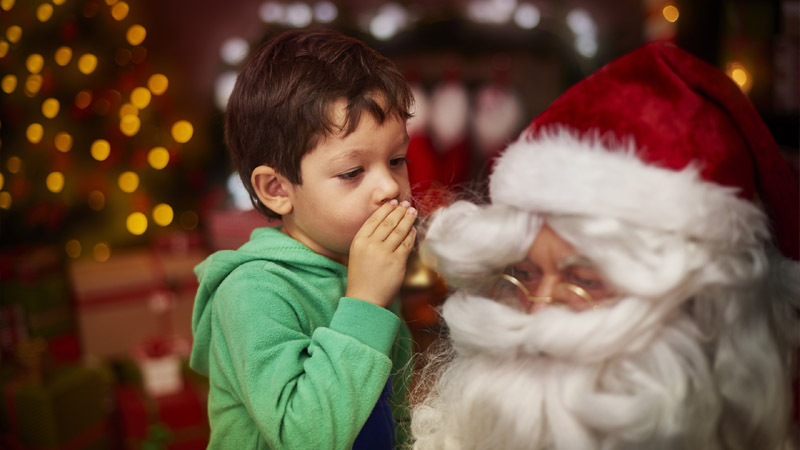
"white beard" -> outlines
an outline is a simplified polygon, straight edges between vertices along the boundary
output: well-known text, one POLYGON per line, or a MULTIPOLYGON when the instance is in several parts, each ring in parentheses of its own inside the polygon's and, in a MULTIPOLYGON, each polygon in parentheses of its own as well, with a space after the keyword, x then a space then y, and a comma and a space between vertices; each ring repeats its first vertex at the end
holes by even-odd
POLYGON ((433 374, 435 384, 425 400, 413 410, 412 431, 416 438, 415 449, 581 450, 586 449, 720 449, 717 426, 721 405, 699 331, 690 318, 681 312, 654 311, 653 303, 631 298, 622 301, 613 307, 584 313, 575 313, 562 308, 548 308, 532 316, 487 299, 457 293, 445 302, 443 316, 449 327, 452 346, 443 372, 433 374))

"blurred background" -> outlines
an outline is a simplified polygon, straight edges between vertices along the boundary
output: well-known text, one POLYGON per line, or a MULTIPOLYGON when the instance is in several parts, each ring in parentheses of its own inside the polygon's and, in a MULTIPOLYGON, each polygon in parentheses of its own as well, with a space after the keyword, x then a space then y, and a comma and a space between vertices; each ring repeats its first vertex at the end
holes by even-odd
MULTIPOLYGON (((213 251, 239 247, 254 227, 278 224, 259 217, 250 207, 224 148, 222 117, 239 65, 261 42, 284 30, 308 27, 331 27, 361 39, 395 61, 416 89, 417 111, 410 124, 410 176, 421 211, 428 212, 460 189, 481 192, 495 154, 568 87, 611 60, 649 41, 670 40, 726 72, 752 100, 796 171, 798 165, 800 93, 800 0, 369 0, 319 1, 209 0, 0 0, 0 388, 0 449, 154 448, 204 448, 209 432, 204 408, 208 382, 186 368, 191 342, 191 310, 197 283, 192 268, 213 251)), ((435 305, 445 297, 447 286, 412 259, 403 291, 404 310, 420 351, 437 335, 435 305)))

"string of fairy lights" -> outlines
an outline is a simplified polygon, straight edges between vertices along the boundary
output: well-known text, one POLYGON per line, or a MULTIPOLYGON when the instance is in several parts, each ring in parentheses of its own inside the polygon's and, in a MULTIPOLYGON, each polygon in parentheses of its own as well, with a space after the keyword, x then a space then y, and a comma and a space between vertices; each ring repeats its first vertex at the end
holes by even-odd
POLYGON ((185 230, 194 229, 198 223, 197 213, 187 208, 176 218, 175 206, 160 198, 157 187, 165 184, 172 175, 168 169, 178 164, 195 131, 192 123, 170 111, 162 111, 154 105, 159 98, 167 96, 170 79, 150 66, 145 45, 148 30, 132 17, 131 6, 123 0, 52 0, 33 5, 27 1, 0 0, 0 100, 3 104, 0 139, 0 212, 36 223, 48 220, 33 214, 43 203, 48 211, 39 214, 56 218, 77 210, 83 216, 70 235, 63 236, 61 241, 68 256, 74 258, 89 254, 99 261, 109 260, 114 242, 125 242, 118 237, 122 228, 129 236, 142 236, 154 227, 178 227, 185 230), (86 28, 96 31, 81 37, 86 28), (118 38, 104 38, 109 31, 118 38))

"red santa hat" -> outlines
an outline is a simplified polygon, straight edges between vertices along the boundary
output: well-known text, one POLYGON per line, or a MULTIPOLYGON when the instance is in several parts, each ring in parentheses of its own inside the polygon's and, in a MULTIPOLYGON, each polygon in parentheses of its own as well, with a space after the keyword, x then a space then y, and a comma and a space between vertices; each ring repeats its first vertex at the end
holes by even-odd
POLYGON ((615 218, 640 226, 682 233, 694 239, 725 241, 733 245, 754 239, 753 223, 762 219, 753 215, 753 202, 759 202, 767 214, 777 245, 784 255, 797 260, 800 250, 798 225, 800 197, 797 178, 781 155, 773 138, 751 103, 723 72, 669 43, 650 43, 614 61, 569 89, 531 123, 523 135, 502 154, 489 181, 492 201, 543 213, 576 214, 615 218))

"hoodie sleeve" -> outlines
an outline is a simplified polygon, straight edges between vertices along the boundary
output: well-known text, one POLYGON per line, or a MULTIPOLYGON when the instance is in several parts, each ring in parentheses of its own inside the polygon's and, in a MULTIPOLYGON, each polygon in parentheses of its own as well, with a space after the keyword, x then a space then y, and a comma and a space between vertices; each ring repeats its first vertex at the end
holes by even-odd
POLYGON ((310 330, 296 304, 303 301, 299 293, 275 279, 265 279, 263 269, 243 267, 230 274, 218 287, 213 304, 213 314, 224 337, 222 348, 213 349, 217 360, 230 360, 226 376, 270 447, 278 449, 296 449, 349 448, 371 412, 392 369, 390 351, 399 327, 399 318, 390 311, 364 301, 348 298, 341 299, 329 325, 310 330))

